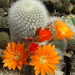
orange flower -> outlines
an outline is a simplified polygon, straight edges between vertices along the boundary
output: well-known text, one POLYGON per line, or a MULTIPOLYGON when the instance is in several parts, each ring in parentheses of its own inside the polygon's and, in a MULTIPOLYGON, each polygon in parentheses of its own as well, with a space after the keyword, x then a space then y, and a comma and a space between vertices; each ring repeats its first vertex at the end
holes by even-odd
POLYGON ((56 63, 57 64, 60 62, 58 61, 60 58, 61 57, 56 55, 59 53, 54 51, 55 47, 56 46, 51 46, 50 44, 46 46, 47 45, 45 45, 41 47, 38 47, 38 49, 35 54, 36 55, 33 55, 30 57, 32 61, 29 63, 30 65, 34 66, 35 73, 36 75, 41 74, 41 75, 50 74, 54 74, 54 70, 58 70, 57 69, 56 63))
POLYGON ((29 51, 29 53, 34 54, 35 54, 35 53, 38 48, 38 44, 32 43, 31 42, 28 49, 29 51))
POLYGON ((37 31, 38 37, 37 38, 39 42, 43 42, 50 39, 52 35, 51 31, 47 28, 46 27, 43 31, 42 28, 41 27, 37 30, 38 32, 37 31))
POLYGON ((56 31, 56 34, 54 38, 52 38, 54 39, 52 40, 61 39, 65 41, 66 39, 64 38, 68 38, 73 39, 73 37, 72 37, 75 33, 71 31, 73 30, 71 29, 70 28, 67 24, 66 26, 66 23, 63 21, 56 20, 55 23, 57 24, 53 25, 53 26, 56 31))
POLYGON ((22 64, 27 64, 27 61, 26 60, 28 55, 29 54, 25 53, 24 44, 20 44, 20 43, 17 44, 14 42, 10 43, 8 43, 8 47, 7 45, 6 50, 3 50, 2 53, 5 54, 1 57, 5 60, 1 61, 4 63, 3 67, 8 67, 10 69, 14 69, 14 71, 16 67, 21 70, 22 66, 22 64))

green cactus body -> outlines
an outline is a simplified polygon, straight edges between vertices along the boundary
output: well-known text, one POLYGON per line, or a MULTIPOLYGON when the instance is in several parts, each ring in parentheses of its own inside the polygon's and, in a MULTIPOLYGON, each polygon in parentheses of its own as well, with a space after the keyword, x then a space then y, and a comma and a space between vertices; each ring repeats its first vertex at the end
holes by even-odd
POLYGON ((41 1, 33 0, 34 1, 28 0, 24 0, 20 1, 21 0, 17 1, 14 5, 13 4, 9 11, 8 18, 9 23, 10 27, 11 39, 15 41, 16 42, 21 40, 22 38, 27 37, 34 37, 35 35, 36 29, 40 27, 44 28, 45 27, 47 26, 48 20, 49 17, 47 16, 49 16, 47 10, 43 4, 44 3, 39 2, 41 1))
POLYGON ((75 37, 74 35, 74 39, 67 39, 67 48, 70 50, 75 51, 75 37))
POLYGON ((70 19, 74 22, 73 23, 75 27, 75 17, 74 17, 70 19))
POLYGON ((61 19, 67 23, 65 24, 68 24, 72 26, 74 26, 74 24, 72 20, 71 19, 71 18, 66 17, 68 16, 63 16, 61 19))
POLYGON ((7 7, 9 6, 9 0, 0 0, 0 8, 7 7))
POLYGON ((50 0, 51 4, 52 3, 60 2, 62 0, 50 0))
MULTIPOLYGON (((70 15, 68 16, 63 16, 62 18, 67 24, 67 26, 68 24, 74 33, 75 31, 75 22, 72 21, 75 21, 74 18, 75 20, 75 16, 74 15, 70 15)), ((74 34, 74 39, 67 39, 67 49, 74 51, 75 51, 75 36, 74 34)))
POLYGON ((1 7, 0 10, 0 16, 3 15, 4 11, 1 7))
POLYGON ((49 2, 53 3, 60 2, 60 0, 41 0, 39 1, 45 2, 49 2))
POLYGON ((7 17, 0 17, 0 27, 3 28, 8 28, 9 27, 7 17))
POLYGON ((5 32, 0 32, 0 48, 4 49, 7 45, 7 44, 9 41, 9 35, 5 32))
POLYGON ((41 0, 39 1, 46 2, 50 2, 50 0, 41 0))
POLYGON ((67 23, 70 27, 74 27, 75 25, 75 16, 73 15, 68 15, 70 16, 65 16, 61 17, 62 20, 66 22, 66 25, 67 23))
POLYGON ((61 19, 71 28, 74 33, 75 31, 75 24, 72 20, 73 17, 74 19, 74 15, 70 15, 68 16, 62 16, 61 19))
POLYGON ((50 43, 53 45, 55 45, 55 47, 63 51, 66 51, 67 47, 67 45, 66 41, 64 41, 59 39, 50 43))
POLYGON ((75 5, 74 3, 73 10, 74 15, 75 13, 75 5))
POLYGON ((53 6, 54 9, 56 10, 60 10, 62 7, 62 2, 56 2, 53 6))
POLYGON ((73 10, 73 6, 72 3, 64 3, 62 7, 62 9, 65 13, 69 13, 73 10))
POLYGON ((63 3, 70 2, 70 0, 62 0, 63 3))

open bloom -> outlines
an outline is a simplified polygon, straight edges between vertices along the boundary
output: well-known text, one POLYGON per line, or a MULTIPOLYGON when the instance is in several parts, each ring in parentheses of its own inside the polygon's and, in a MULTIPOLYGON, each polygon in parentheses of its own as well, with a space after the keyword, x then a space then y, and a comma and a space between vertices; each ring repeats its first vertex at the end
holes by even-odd
POLYGON ((33 55, 29 58, 31 58, 31 62, 29 64, 33 66, 34 66, 35 73, 36 75, 41 74, 41 75, 50 74, 54 74, 54 70, 58 70, 57 69, 56 63, 57 64, 60 62, 58 61, 60 58, 60 56, 57 56, 58 52, 54 51, 55 47, 56 46, 51 46, 50 44, 46 46, 47 45, 45 45, 41 47, 38 47, 38 49, 35 54, 36 55, 33 55))
POLYGON ((9 43, 8 42, 8 46, 5 48, 7 49, 2 51, 3 55, 2 58, 5 60, 1 61, 4 63, 3 67, 8 67, 10 69, 14 69, 14 71, 16 67, 21 70, 22 66, 22 64, 27 64, 27 61, 26 60, 28 55, 29 54, 25 53, 24 44, 20 44, 20 43, 17 44, 15 42, 9 43))
POLYGON ((55 37, 52 39, 53 41, 57 39, 61 39, 65 41, 66 39, 64 38, 68 38, 73 39, 73 37, 72 37, 75 33, 71 31, 73 30, 71 29, 70 28, 67 24, 66 26, 66 23, 64 21, 57 20, 55 21, 55 25, 53 25, 53 26, 56 32, 55 37))
POLYGON ((38 37, 37 38, 38 42, 43 42, 50 39, 52 35, 51 31, 50 30, 50 29, 45 28, 42 30, 41 26, 37 31, 38 37))

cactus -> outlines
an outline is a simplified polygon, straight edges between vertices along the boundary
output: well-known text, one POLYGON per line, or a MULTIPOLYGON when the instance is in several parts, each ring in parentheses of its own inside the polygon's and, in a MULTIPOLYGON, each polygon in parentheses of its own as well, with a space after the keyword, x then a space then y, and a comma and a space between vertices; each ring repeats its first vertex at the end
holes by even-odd
POLYGON ((68 25, 73 26, 75 26, 75 16, 74 15, 70 15, 68 16, 62 16, 61 19, 65 21, 68 25))
POLYGON ((68 16, 64 16, 60 18, 62 19, 62 20, 66 22, 66 24, 68 24, 72 26, 74 26, 73 22, 72 22, 71 18, 66 17, 68 16))
POLYGON ((46 2, 50 2, 50 0, 41 0, 39 1, 46 2))
POLYGON ((16 71, 3 69, 0 69, 0 75, 24 75, 19 72, 21 71, 16 71))
POLYGON ((43 27, 43 28, 47 26, 48 20, 49 17, 47 16, 49 16, 47 12, 48 12, 44 5, 42 5, 44 4, 37 0, 30 1, 32 0, 21 0, 23 1, 20 0, 18 1, 13 5, 12 6, 9 10, 8 19, 10 27, 11 39, 12 40, 16 42, 21 40, 22 41, 21 39, 25 37, 34 37, 35 36, 35 32, 37 28, 42 27, 43 27))
POLYGON ((61 49, 56 48, 55 51, 57 51, 59 56, 61 56, 61 59, 59 61, 61 62, 58 64, 57 65, 60 70, 62 70, 64 66, 64 56, 63 51, 59 50, 61 49))
POLYGON ((9 0, 0 0, 0 8, 7 7, 9 6, 9 0))
MULTIPOLYGON (((62 19, 67 23, 67 25, 71 26, 70 27, 73 31, 74 33, 75 31, 75 22, 74 24, 75 16, 73 15, 69 15, 71 16, 66 16, 64 17, 63 15, 62 19)), ((70 50, 75 51, 75 40, 73 39, 67 39, 67 48, 70 50)), ((74 37, 75 39, 75 36, 74 37)))
POLYGON ((71 0, 72 3, 75 3, 75 0, 71 0))
POLYGON ((67 45, 66 41, 64 41, 59 39, 50 43, 53 45, 55 45, 55 47, 63 51, 66 51, 67 47, 67 45))
POLYGON ((62 6, 62 2, 56 2, 53 6, 54 9, 57 10, 61 10, 62 6))
POLYGON ((71 20, 73 21, 74 27, 75 25, 75 17, 72 17, 71 20))
POLYGON ((72 20, 70 20, 72 19, 67 16, 62 16, 61 19, 67 23, 65 24, 69 24, 70 26, 74 26, 74 24, 72 20))
POLYGON ((71 75, 73 75, 75 72, 75 55, 72 57, 74 58, 72 62, 71 63, 72 66, 71 71, 72 71, 71 75))
POLYGON ((0 16, 3 15, 4 11, 1 7, 0 10, 0 16))
POLYGON ((64 73, 64 72, 58 69, 59 70, 55 70, 55 75, 63 75, 64 73))
POLYGON ((75 16, 74 15, 70 15, 68 16, 63 16, 60 18, 64 21, 65 21, 66 24, 70 26, 70 27, 73 31, 74 33, 75 31, 75 27, 74 18, 75 16))
POLYGON ((50 0, 51 4, 52 3, 60 2, 62 0, 50 0))
POLYGON ((61 0, 63 3, 70 2, 70 0, 61 0))
POLYGON ((73 10, 73 6, 72 3, 64 3, 62 7, 62 9, 65 13, 69 13, 73 10))
POLYGON ((55 22, 55 20, 62 20, 61 17, 57 16, 53 16, 51 17, 50 15, 49 19, 49 23, 50 23, 54 24, 55 22))
POLYGON ((75 51, 75 36, 74 34, 74 39, 67 39, 67 48, 70 50, 75 51))
POLYGON ((51 17, 50 15, 49 19, 49 23, 51 23, 51 24, 49 27, 52 32, 52 36, 53 38, 55 34, 55 30, 53 26, 51 25, 53 24, 55 24, 55 20, 63 20, 59 17, 53 16, 51 17))
POLYGON ((60 0, 41 0, 39 1, 45 2, 49 2, 53 3, 60 2, 60 0))
POLYGON ((9 27, 7 17, 0 17, 0 27, 3 28, 8 28, 9 27))
POLYGON ((51 17, 50 15, 49 19, 49 23, 51 23, 51 24, 49 27, 52 32, 52 36, 53 38, 55 34, 55 30, 53 26, 51 25, 53 24, 55 24, 55 20, 60 20, 61 21, 62 20, 61 17, 53 16, 51 17))
POLYGON ((0 48, 4 49, 7 45, 7 44, 9 41, 9 35, 5 32, 0 32, 0 48))
POLYGON ((75 5, 74 3, 73 10, 74 15, 75 13, 75 5))

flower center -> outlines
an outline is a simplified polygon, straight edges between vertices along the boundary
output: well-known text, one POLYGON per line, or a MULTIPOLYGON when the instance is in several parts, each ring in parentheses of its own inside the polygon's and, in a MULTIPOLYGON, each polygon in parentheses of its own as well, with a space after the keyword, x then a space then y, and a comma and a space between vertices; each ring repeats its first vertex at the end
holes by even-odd
POLYGON ((40 63, 46 63, 47 61, 46 56, 41 56, 39 59, 40 63))
POLYGON ((14 58, 14 60, 19 61, 21 58, 22 57, 18 54, 16 54, 14 58))

